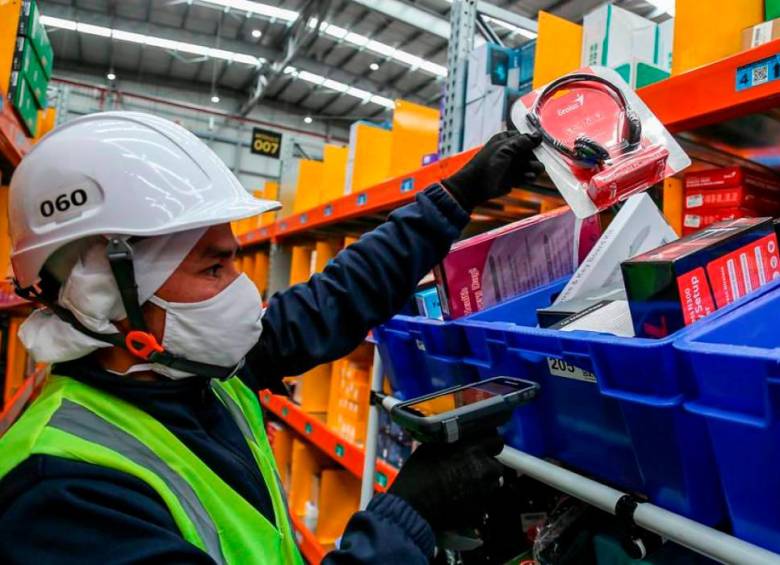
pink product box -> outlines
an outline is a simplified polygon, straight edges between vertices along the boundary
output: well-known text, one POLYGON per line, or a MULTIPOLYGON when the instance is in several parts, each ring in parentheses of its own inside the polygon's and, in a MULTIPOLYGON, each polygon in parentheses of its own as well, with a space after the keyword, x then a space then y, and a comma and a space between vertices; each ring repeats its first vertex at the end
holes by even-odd
POLYGON ((573 273, 602 234, 597 216, 578 221, 567 206, 553 211, 528 218, 453 244, 448 256, 434 270, 444 318, 453 319, 474 313, 573 273))

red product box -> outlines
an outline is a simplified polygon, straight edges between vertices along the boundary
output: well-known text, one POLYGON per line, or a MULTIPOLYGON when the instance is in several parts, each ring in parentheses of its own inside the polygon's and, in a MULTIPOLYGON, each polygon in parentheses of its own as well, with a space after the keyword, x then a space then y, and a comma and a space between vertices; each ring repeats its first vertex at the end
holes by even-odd
POLYGON ((780 178, 757 172, 737 166, 703 170, 684 174, 684 185, 687 194, 689 189, 717 189, 739 187, 745 187, 750 191, 757 190, 780 194, 780 178))
POLYGON ((537 215, 461 241, 453 245, 447 257, 434 270, 443 314, 445 318, 454 319, 480 311, 505 300, 547 284, 572 273, 585 257, 601 235, 601 229, 597 216, 578 221, 567 206, 544 214, 537 215))
POLYGON ((749 217, 755 217, 760 215, 752 209, 741 207, 717 208, 703 208, 693 212, 687 211, 683 217, 683 235, 689 235, 718 222, 740 218, 749 217))
POLYGON ((741 218, 715 224, 703 230, 623 262, 621 266, 636 336, 660 338, 696 321, 746 295, 780 276, 780 256, 772 218, 741 218))

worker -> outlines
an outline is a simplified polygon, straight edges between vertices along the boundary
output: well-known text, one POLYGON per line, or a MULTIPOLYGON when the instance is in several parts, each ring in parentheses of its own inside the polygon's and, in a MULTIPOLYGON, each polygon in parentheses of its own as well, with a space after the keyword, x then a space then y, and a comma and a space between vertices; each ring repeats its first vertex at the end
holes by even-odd
MULTIPOLYGON (((387 221, 336 256, 320 275, 272 296, 264 310, 253 282, 233 266, 237 247, 229 222, 278 209, 280 203, 253 198, 206 145, 180 126, 149 114, 109 111, 72 120, 43 138, 22 161, 12 177, 9 200, 13 271, 20 294, 44 304, 24 322, 18 335, 36 361, 53 364, 41 394, 0 440, 0 563, 301 563, 266 433, 256 390, 284 391, 281 379, 344 356, 362 342, 369 330, 398 312, 422 277, 447 253, 476 206, 542 170, 531 151, 540 139, 516 133, 499 133, 457 173, 417 194, 416 201, 391 213, 387 221)), ((434 557, 436 534, 463 526, 481 511, 482 500, 500 484, 499 439, 490 438, 454 448, 423 446, 413 453, 386 494, 380 494, 350 520, 338 548, 326 556, 325 563, 424 563, 434 557)))

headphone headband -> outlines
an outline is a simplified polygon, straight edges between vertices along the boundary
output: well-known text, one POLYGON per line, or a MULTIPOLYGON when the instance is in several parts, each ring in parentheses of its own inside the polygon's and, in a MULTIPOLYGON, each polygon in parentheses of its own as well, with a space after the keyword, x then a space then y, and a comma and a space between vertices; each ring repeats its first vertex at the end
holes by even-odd
POLYGON ((628 145, 623 149, 623 153, 633 150, 638 146, 641 140, 641 121, 636 113, 631 109, 625 96, 619 87, 602 77, 594 74, 580 73, 573 73, 559 78, 547 85, 539 95, 526 117, 530 126, 541 134, 543 141, 568 158, 587 168, 594 168, 600 166, 610 158, 610 153, 603 145, 584 135, 579 136, 574 142, 573 147, 554 137, 542 126, 540 108, 550 97, 561 89, 574 83, 582 83, 586 82, 597 83, 606 87, 624 111, 628 130, 626 138, 628 145))

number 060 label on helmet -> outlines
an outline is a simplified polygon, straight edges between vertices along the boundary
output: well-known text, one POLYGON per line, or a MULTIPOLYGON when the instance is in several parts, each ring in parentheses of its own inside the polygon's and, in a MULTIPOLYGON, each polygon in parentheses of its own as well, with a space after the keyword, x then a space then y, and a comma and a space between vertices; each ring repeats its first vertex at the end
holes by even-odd
POLYGON ((73 185, 62 185, 53 189, 35 204, 36 208, 33 215, 39 227, 53 222, 59 224, 81 216, 90 210, 97 208, 103 201, 103 195, 97 186, 89 182, 83 181, 73 185))

